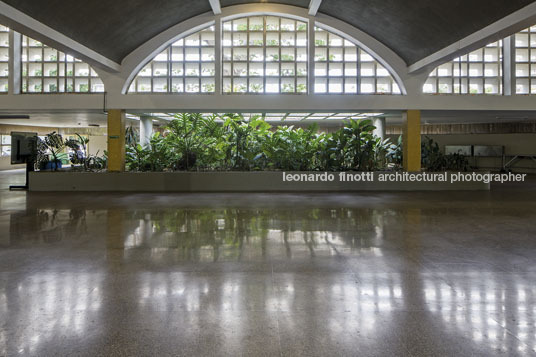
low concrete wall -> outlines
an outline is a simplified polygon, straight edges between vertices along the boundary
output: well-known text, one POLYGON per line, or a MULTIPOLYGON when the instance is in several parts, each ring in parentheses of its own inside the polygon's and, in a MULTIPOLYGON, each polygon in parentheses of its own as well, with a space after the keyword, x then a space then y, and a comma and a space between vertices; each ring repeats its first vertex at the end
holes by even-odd
MULTIPOLYGON (((380 172, 368 173, 369 181, 341 181, 340 173, 331 173, 335 180, 328 182, 324 181, 308 182, 290 182, 283 179, 284 172, 217 172, 135 173, 131 172, 123 173, 50 172, 32 172, 30 176, 30 191, 65 192, 341 192, 364 191, 440 191, 489 190, 491 185, 480 182, 460 182, 450 183, 451 173, 445 174, 449 182, 380 182, 380 175, 385 174, 380 172)), ((323 173, 311 172, 303 173, 293 172, 287 174, 294 175, 298 174, 315 175, 323 173)), ((367 173, 351 172, 344 175, 367 175, 367 173)))

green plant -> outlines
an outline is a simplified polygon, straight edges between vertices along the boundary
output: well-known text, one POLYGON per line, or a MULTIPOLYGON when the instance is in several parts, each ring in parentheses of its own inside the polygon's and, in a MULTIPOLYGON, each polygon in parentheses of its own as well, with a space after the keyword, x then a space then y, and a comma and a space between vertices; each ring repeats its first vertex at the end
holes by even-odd
POLYGON ((65 146, 71 149, 70 160, 73 165, 79 165, 85 171, 101 170, 105 168, 107 163, 107 156, 103 157, 98 157, 98 152, 94 155, 89 155, 88 150, 89 138, 76 134, 76 139, 70 139, 65 141, 65 146))
POLYGON ((459 154, 453 154, 445 155, 440 149, 439 144, 429 137, 425 137, 421 145, 422 167, 427 170, 434 172, 447 170, 456 171, 466 171, 469 165, 467 159, 463 156, 459 154))
POLYGON ((403 138, 401 134, 398 138, 398 139, 396 144, 391 143, 387 150, 387 154, 386 155, 388 162, 390 162, 393 166, 397 170, 402 168, 403 162, 403 138))
POLYGON ((241 114, 227 114, 220 116, 204 117, 199 114, 179 114, 166 128, 163 135, 156 134, 152 137, 150 146, 141 147, 134 136, 127 142, 127 167, 131 170, 145 171, 180 170, 307 170, 378 170, 401 160, 401 139, 398 145, 393 145, 387 140, 381 140, 373 135, 374 127, 370 120, 355 121, 351 120, 345 123, 344 127, 333 133, 318 133, 316 126, 305 129, 286 126, 273 128, 260 117, 253 117, 247 120, 241 114))
POLYGON ((263 31, 264 27, 263 24, 250 24, 250 31, 263 31))
POLYGON ((217 155, 217 150, 213 150, 218 143, 218 139, 221 135, 221 126, 218 125, 213 117, 209 118, 204 118, 200 113, 183 113, 175 116, 166 128, 166 143, 174 160, 173 168, 179 170, 190 170, 196 167, 210 166, 210 161, 214 159, 213 155, 217 155))
POLYGON ((207 93, 211 93, 215 91, 215 85, 211 83, 207 84, 202 84, 203 92, 207 93))
POLYGON ((306 171, 315 169, 315 157, 320 137, 316 135, 317 130, 317 126, 312 126, 307 129, 300 128, 296 129, 292 126, 280 126, 272 135, 268 136, 263 145, 263 153, 268 160, 268 167, 273 169, 306 171))
POLYGON ((238 93, 244 93, 248 90, 247 89, 246 85, 241 84, 239 85, 235 85, 233 89, 233 92, 238 93))
POLYGON ((306 93, 307 91, 307 86, 305 84, 301 83, 297 85, 296 90, 299 93, 306 93))
POLYGON ((53 167, 54 171, 57 171, 60 161, 59 156, 61 152, 65 149, 65 143, 63 137, 59 134, 55 132, 47 134, 43 140, 39 139, 38 142, 38 148, 39 152, 37 156, 41 158, 41 162, 39 162, 40 167, 44 165, 49 162, 48 155, 52 155, 52 159, 53 167))
POLYGON ((281 56, 281 60, 284 61, 294 61, 294 56, 289 54, 282 54, 281 56))
POLYGON ((259 93, 263 91, 263 85, 261 84, 251 84, 250 87, 250 92, 259 93))
POLYGON ((294 91, 294 85, 289 83, 284 83, 286 84, 282 84, 282 92, 285 93, 293 93, 294 91))
POLYGON ((136 145, 137 142, 139 142, 139 134, 137 130, 131 125, 132 126, 127 127, 125 131, 125 141, 127 146, 132 146, 136 145))
POLYGON ((223 118, 224 120, 223 129, 224 127, 225 167, 235 170, 244 170, 261 169, 266 165, 262 153, 262 146, 269 134, 270 125, 258 117, 254 117, 248 122, 245 121, 242 115, 234 114, 227 114, 223 118))
POLYGON ((374 169, 375 160, 374 153, 374 140, 373 131, 375 128, 370 120, 354 120, 352 118, 342 130, 345 143, 344 149, 346 157, 346 163, 350 169, 361 170, 370 170, 374 169))

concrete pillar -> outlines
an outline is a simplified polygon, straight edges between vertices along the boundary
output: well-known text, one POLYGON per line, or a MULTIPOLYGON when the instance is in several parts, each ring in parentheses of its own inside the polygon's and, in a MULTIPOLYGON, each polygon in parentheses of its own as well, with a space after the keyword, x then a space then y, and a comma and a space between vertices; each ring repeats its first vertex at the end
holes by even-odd
POLYGON ((10 29, 9 36, 10 43, 9 52, 9 89, 8 87, 9 94, 21 94, 21 73, 22 75, 21 62, 22 35, 10 29))
POLYGON ((374 119, 373 124, 376 128, 373 132, 375 136, 380 137, 383 141, 386 137, 386 119, 383 117, 377 117, 375 118, 374 119))
POLYGON ((503 67, 504 95, 509 96, 516 94, 516 58, 515 35, 508 37, 503 40, 503 67))
POLYGON ((153 121, 151 117, 142 117, 144 116, 140 117, 140 145, 143 147, 149 147, 150 145, 150 140, 153 134, 153 121))
POLYGON ((405 171, 414 172, 419 172, 421 169, 421 114, 420 110, 409 110, 403 114, 403 167, 405 171))
POLYGON ((125 125, 125 110, 111 109, 108 112, 108 172, 121 172, 125 171, 125 132, 126 128, 125 125))

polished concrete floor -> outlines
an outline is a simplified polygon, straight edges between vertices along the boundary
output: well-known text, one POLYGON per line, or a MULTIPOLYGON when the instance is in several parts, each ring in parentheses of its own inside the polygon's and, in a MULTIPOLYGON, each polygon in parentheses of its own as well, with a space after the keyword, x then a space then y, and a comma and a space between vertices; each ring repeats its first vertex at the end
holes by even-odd
POLYGON ((9 192, 7 186, 22 180, 21 172, 0 173, 0 356, 116 356, 278 356, 536 356, 536 181, 508 186, 495 185, 492 192, 325 194, 296 195, 282 194, 62 194, 9 192))

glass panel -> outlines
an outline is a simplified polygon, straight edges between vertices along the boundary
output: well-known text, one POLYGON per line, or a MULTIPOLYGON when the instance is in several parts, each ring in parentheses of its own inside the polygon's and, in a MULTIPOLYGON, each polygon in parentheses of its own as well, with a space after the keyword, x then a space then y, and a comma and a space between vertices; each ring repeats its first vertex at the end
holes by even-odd
POLYGON ((229 53, 224 48, 223 55, 222 71, 223 77, 223 93, 249 93, 253 94, 272 93, 307 93, 307 24, 293 19, 273 16, 252 16, 232 20, 224 23, 222 36, 229 48, 229 53))
MULTIPOLYGON (((215 93, 215 30, 213 25, 198 32, 176 41, 158 55, 141 70, 133 81, 133 85, 129 88, 129 93, 215 93)), ((222 46, 232 46, 232 37, 224 35, 222 46)), ((233 54, 230 48, 224 48, 222 52, 224 58, 230 58, 233 54)))
POLYGON ((423 93, 434 94, 502 94, 502 85, 497 84, 502 82, 502 41, 489 44, 482 48, 448 62, 437 67, 431 72, 428 79, 423 87, 423 93))
POLYGON ((338 94, 342 93, 355 94, 400 94, 399 88, 387 69, 379 63, 369 54, 364 51, 347 39, 316 26, 315 31, 315 82, 314 89, 315 93, 333 93, 338 94))

